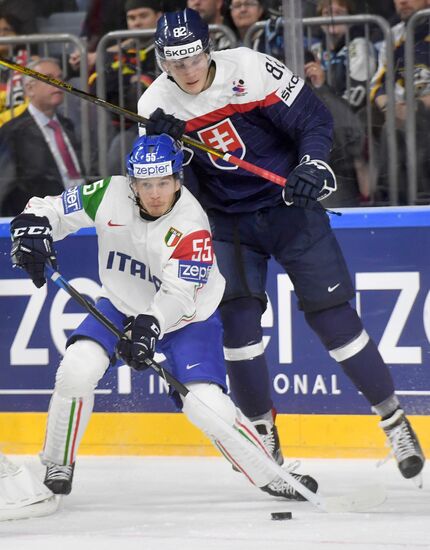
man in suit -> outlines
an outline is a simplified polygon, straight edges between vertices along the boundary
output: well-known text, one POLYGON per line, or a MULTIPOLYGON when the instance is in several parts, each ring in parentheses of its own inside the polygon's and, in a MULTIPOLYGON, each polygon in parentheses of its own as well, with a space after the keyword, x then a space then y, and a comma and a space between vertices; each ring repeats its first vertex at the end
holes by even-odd
MULTIPOLYGON (((0 216, 12 216, 22 211, 30 197, 35 196, 58 195, 66 188, 83 183, 82 175, 83 171, 78 151, 78 144, 74 134, 72 122, 59 114, 58 110, 64 99, 64 92, 46 83, 26 76, 24 80, 25 92, 29 100, 29 106, 27 110, 0 128, 0 216)), ((29 64, 28 67, 56 79, 62 79, 62 72, 57 60, 50 58, 42 58, 29 64)))

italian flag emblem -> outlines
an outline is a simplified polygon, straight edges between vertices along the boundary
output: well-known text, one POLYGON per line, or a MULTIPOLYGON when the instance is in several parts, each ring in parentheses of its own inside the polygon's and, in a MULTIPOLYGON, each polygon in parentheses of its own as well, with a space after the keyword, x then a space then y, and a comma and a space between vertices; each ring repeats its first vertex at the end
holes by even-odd
POLYGON ((182 233, 173 227, 170 227, 169 231, 165 234, 164 240, 167 246, 170 247, 174 247, 179 241, 182 236, 182 233))

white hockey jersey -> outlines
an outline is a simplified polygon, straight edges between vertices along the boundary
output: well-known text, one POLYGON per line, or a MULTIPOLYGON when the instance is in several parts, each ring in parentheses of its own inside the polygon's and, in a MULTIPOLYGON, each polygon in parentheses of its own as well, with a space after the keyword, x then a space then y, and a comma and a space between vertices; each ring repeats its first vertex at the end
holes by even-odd
POLYGON ((155 316, 160 324, 161 334, 179 329, 191 322, 203 321, 213 314, 222 298, 225 282, 219 271, 213 252, 212 241, 208 219, 200 205, 187 189, 182 188, 180 197, 170 212, 154 221, 147 221, 141 217, 125 177, 115 176, 90 184, 68 189, 61 196, 41 198, 32 197, 24 212, 47 217, 51 223, 53 240, 59 240, 82 227, 95 227, 98 239, 98 263, 103 296, 109 299, 117 309, 127 315, 148 314, 155 316))

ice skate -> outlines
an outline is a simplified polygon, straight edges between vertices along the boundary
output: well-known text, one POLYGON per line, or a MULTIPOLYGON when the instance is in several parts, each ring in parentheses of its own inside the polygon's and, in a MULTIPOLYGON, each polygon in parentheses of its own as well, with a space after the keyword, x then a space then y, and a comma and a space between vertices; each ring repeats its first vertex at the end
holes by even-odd
POLYGON ((395 457, 401 474, 407 479, 415 478, 416 484, 421 487, 422 486, 421 473, 425 462, 425 458, 417 437, 402 409, 397 409, 391 417, 380 422, 380 427, 384 430, 391 448, 391 454, 395 457))
MULTIPOLYGON (((280 442, 276 425, 272 422, 263 418, 255 420, 253 420, 252 423, 258 433, 261 437, 263 443, 268 451, 276 462, 281 466, 284 462, 284 458, 281 451, 280 442)), ((233 471, 240 471, 233 465, 233 471)))
MULTIPOLYGON (((301 501, 305 501, 306 499, 284 480, 279 477, 277 477, 269 484, 261 488, 261 490, 273 496, 280 497, 290 500, 301 501)), ((316 480, 310 476, 290 472, 291 475, 298 480, 301 484, 312 492, 316 493, 318 488, 318 484, 316 480)))
POLYGON ((284 464, 284 459, 280 445, 280 442, 276 425, 275 424, 263 419, 253 421, 253 424, 257 431, 259 433, 266 448, 270 453, 275 461, 280 465, 284 464))
POLYGON ((55 494, 67 495, 71 492, 74 469, 75 464, 63 466, 54 464, 48 464, 44 481, 45 485, 55 494))

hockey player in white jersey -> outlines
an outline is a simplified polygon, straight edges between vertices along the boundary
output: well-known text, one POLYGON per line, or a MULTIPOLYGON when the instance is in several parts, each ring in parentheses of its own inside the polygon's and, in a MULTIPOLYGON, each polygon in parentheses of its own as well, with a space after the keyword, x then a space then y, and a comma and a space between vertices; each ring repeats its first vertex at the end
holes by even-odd
MULTIPOLYGON (((47 261, 56 264, 53 242, 83 227, 95 227, 98 238, 98 260, 102 294, 97 303, 98 309, 125 333, 120 341, 94 318, 89 315, 68 339, 65 354, 57 371, 55 388, 50 405, 42 462, 47 466, 45 484, 56 494, 70 494, 77 451, 93 408, 94 389, 110 365, 115 364, 118 357, 137 370, 145 368, 143 360, 153 357, 156 349, 166 355, 172 374, 231 426, 238 426, 243 436, 243 444, 225 437, 224 432, 185 397, 182 404, 178 395, 172 395, 191 422, 204 431, 225 456, 254 484, 270 494, 296 500, 305 499, 263 462, 259 464, 248 453, 250 446, 259 448, 265 457, 269 456, 259 435, 252 423, 244 417, 226 394, 221 324, 217 308, 224 291, 225 283, 214 256, 208 219, 200 205, 187 189, 181 186, 183 153, 178 144, 168 135, 137 138, 127 162, 128 177, 116 176, 65 191, 60 197, 31 198, 23 213, 11 221, 13 264, 27 271, 37 287, 45 285, 44 267, 47 261)), ((294 477, 315 493, 318 483, 309 476, 294 473, 294 477)))

